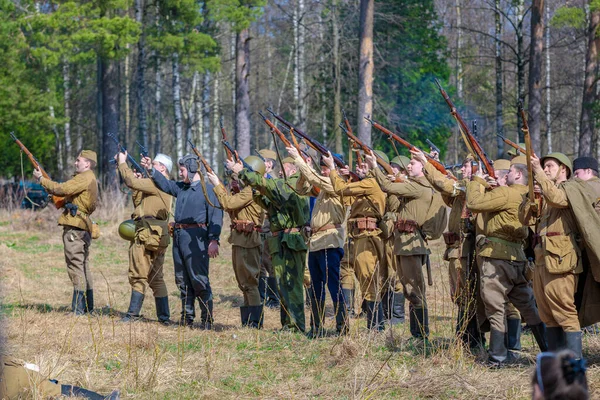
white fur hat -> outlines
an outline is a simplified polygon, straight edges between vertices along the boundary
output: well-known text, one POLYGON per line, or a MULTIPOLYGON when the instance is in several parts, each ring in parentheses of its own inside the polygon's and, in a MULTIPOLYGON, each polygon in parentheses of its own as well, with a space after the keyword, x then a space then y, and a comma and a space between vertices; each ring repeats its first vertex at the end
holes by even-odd
POLYGON ((159 153, 155 156, 154 160, 164 165, 167 169, 170 174, 172 169, 173 163, 171 157, 161 153, 159 153))

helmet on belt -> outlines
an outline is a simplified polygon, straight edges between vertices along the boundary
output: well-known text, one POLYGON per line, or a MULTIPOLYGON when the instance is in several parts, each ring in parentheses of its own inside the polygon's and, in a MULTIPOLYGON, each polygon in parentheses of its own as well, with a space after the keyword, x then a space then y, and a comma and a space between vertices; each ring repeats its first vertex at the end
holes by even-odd
POLYGON ((571 174, 573 170, 573 166, 571 161, 565 154, 557 152, 553 152, 548 154, 540 159, 543 168, 543 165, 546 159, 551 158, 552 158, 558 161, 562 164, 566 166, 568 170, 567 173, 567 179, 571 174))
POLYGON ((266 168, 265 164, 259 157, 251 155, 250 155, 245 158, 244 157, 244 162, 250 166, 253 170, 261 175, 265 173, 266 168))
POLYGON ((124 221, 119 225, 118 232, 121 238, 125 240, 132 241, 134 240, 136 229, 136 225, 134 220, 133 219, 129 219, 129 220, 124 221))

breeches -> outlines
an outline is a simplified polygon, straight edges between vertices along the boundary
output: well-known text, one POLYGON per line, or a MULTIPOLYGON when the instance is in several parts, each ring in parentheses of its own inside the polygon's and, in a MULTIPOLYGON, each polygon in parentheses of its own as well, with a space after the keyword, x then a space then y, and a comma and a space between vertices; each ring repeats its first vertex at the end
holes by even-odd
POLYGON ((136 241, 132 242, 129 248, 129 266, 128 277, 132 290, 144 294, 149 286, 152 289, 154 296, 159 298, 168 296, 167 288, 164 280, 163 267, 166 248, 160 249, 156 251, 149 251, 145 249, 144 245, 136 241))
POLYGON ((570 272, 562 274, 550 274, 547 270, 544 265, 537 265, 534 272, 533 288, 541 320, 550 327, 562 327, 565 332, 577 332, 581 330, 574 299, 579 276, 570 272))
POLYGON ((91 236, 89 232, 69 226, 65 226, 63 232, 63 239, 65 259, 67 267, 67 272, 75 290, 82 291, 93 289, 93 279, 89 264, 89 247, 91 243, 91 236))
POLYGON ((411 255, 407 256, 401 255, 397 255, 397 272, 404 289, 404 295, 414 308, 427 308, 425 293, 426 289, 423 271, 426 261, 426 255, 411 255))
POLYGON ((238 286, 243 293, 245 306, 256 306, 261 304, 261 300, 258 288, 258 282, 260 270, 261 256, 261 246, 250 248, 246 248, 234 245, 232 248, 232 255, 233 267, 238 286))

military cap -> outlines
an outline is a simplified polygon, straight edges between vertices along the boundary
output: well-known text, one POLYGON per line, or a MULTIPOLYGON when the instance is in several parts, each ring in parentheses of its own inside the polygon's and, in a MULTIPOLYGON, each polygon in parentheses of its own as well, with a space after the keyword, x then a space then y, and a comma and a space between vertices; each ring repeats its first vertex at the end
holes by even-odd
POLYGON ((598 172, 598 162, 596 158, 592 157, 580 157, 576 159, 575 159, 573 163, 573 170, 575 171, 579 169, 591 169, 597 172, 598 172))
POLYGON ((540 159, 541 164, 543 165, 546 159, 551 158, 556 160, 567 167, 568 171, 567 177, 569 177, 571 174, 573 170, 573 166, 570 160, 565 154, 557 152, 553 152, 545 156, 540 159))
MULTIPOLYGON (((516 156, 520 153, 520 151, 516 149, 511 147, 506 153, 511 156, 515 157, 516 156)), ((519 147, 525 149, 526 145, 525 143, 518 143, 519 147)))
POLYGON ((274 150, 266 149, 262 149, 257 152, 264 158, 267 159, 277 160, 277 155, 275 151, 274 150))
POLYGON ((289 163, 294 164, 294 158, 288 156, 288 157, 283 158, 282 160, 282 164, 289 163))
POLYGON ((496 170, 509 170, 511 165, 511 161, 509 160, 503 159, 499 159, 495 161, 494 160, 493 167, 496 170))
POLYGON ((91 150, 82 150, 79 155, 78 157, 86 158, 87 159, 97 164, 97 153, 91 150))
POLYGON ((514 157, 510 162, 510 165, 517 164, 522 164, 526 165, 527 164, 527 160, 526 156, 522 155, 514 157))

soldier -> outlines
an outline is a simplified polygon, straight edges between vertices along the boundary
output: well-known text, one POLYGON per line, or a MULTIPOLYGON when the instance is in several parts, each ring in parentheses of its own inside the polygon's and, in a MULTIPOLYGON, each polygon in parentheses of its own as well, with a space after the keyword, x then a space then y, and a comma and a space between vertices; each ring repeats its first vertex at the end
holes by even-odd
POLYGON ((59 196, 64 196, 66 203, 63 212, 58 220, 58 224, 63 226, 63 235, 64 251, 68 274, 74 288, 72 300, 72 310, 75 315, 81 315, 87 312, 92 312, 94 308, 93 279, 89 263, 89 248, 92 238, 92 223, 90 216, 95 209, 98 196, 98 188, 96 178, 92 170, 96 167, 97 161, 96 153, 90 150, 82 150, 75 161, 75 176, 64 183, 58 183, 43 177, 39 169, 33 170, 33 175, 49 193, 59 196))
POLYGON ((422 228, 428 217, 428 213, 433 203, 434 197, 434 189, 424 176, 423 170, 424 166, 420 161, 414 158, 406 165, 409 178, 405 183, 391 183, 376 166, 376 160, 373 153, 365 157, 372 168, 376 180, 384 192, 398 196, 402 202, 394 228, 394 253, 396 257, 397 273, 404 288, 404 295, 409 302, 410 333, 415 338, 427 338, 429 333, 428 312, 425 294, 426 288, 422 268, 426 266, 430 252, 422 228))
POLYGON ((483 345, 483 336, 479 328, 480 323, 485 319, 485 314, 481 316, 477 315, 478 306, 481 301, 477 284, 478 278, 475 256, 475 217, 466 206, 466 184, 471 178, 473 162, 473 158, 470 154, 464 160, 461 168, 462 180, 456 181, 438 171, 421 152, 414 151, 412 156, 424 165, 424 175, 434 188, 440 192, 451 208, 447 231, 443 235, 446 248, 443 259, 449 262, 449 276, 451 297, 458 308, 456 331, 457 335, 467 346, 472 347, 483 345))
MULTIPOLYGON (((478 235, 476 243, 481 261, 480 268, 481 295, 485 305, 486 313, 491 325, 489 348, 489 362, 497 364, 512 361, 513 354, 506 349, 505 338, 506 331, 505 306, 509 299, 517 308, 528 323, 541 350, 546 351, 545 325, 540 320, 531 289, 525 276, 526 258, 523 249, 523 241, 527 238, 528 230, 519 222, 517 212, 527 190, 528 173, 526 165, 513 163, 506 178, 507 186, 500 186, 487 192, 479 180, 471 180, 467 185, 467 206, 472 212, 481 213, 483 224, 482 235, 478 235)), ((481 179, 484 173, 479 169, 476 175, 481 179)))
POLYGON ((222 224, 223 212, 218 206, 218 202, 211 185, 204 188, 199 172, 199 163, 197 157, 189 154, 179 160, 179 175, 183 181, 177 182, 168 179, 153 166, 152 160, 148 157, 144 157, 141 162, 143 166, 149 170, 152 178, 159 189, 176 198, 175 220, 173 238, 173 257, 175 272, 175 280, 180 292, 182 307, 180 324, 186 326, 193 326, 195 315, 195 298, 199 299, 201 314, 201 322, 200 329, 212 330, 213 319, 213 298, 209 278, 209 258, 217 257, 219 250, 219 240, 222 224))
POLYGON ((526 200, 522 203, 519 215, 522 222, 528 225, 535 225, 536 234, 534 250, 536 257, 536 267, 534 271, 533 287, 541 319, 548 325, 548 348, 553 351, 566 347, 575 353, 577 358, 581 358, 582 351, 581 330, 575 303, 575 296, 579 275, 583 270, 580 250, 576 240, 578 233, 577 222, 573 213, 565 188, 565 183, 570 176, 573 167, 567 156, 561 153, 551 153, 540 159, 532 155, 531 161, 534 175, 541 188, 543 199, 537 216, 532 213, 530 200, 526 200))
POLYGON ((299 195, 292 190, 300 176, 297 172, 292 158, 284 158, 282 162, 286 178, 282 179, 278 178, 266 179, 262 174, 244 169, 241 163, 234 164, 231 168, 234 173, 238 173, 240 180, 246 184, 251 186, 262 196, 254 196, 255 201, 266 210, 272 234, 266 241, 274 269, 281 306, 280 315, 282 329, 305 331, 304 300, 302 283, 306 259, 307 248, 303 234, 304 227, 309 223, 309 210, 307 198, 299 195))
MULTIPOLYGON (((170 325, 170 312, 168 298, 168 292, 163 275, 163 267, 166 250, 169 244, 168 223, 169 214, 171 209, 172 197, 158 189, 151 178, 138 179, 126 163, 128 153, 118 153, 115 157, 118 163, 118 169, 123 181, 133 192, 132 197, 135 208, 131 218, 135 220, 135 236, 129 247, 129 282, 132 289, 129 307, 126 315, 122 319, 123 323, 141 319, 140 313, 147 288, 151 287, 155 300, 156 312, 158 321, 164 325, 170 325)), ((153 161, 153 165, 157 172, 168 178, 172 168, 172 161, 169 156, 159 153, 153 161)))
POLYGON ((325 285, 329 291, 333 303, 336 319, 336 331, 340 334, 346 334, 348 330, 347 314, 340 288, 340 263, 344 253, 346 208, 342 203, 340 196, 334 191, 329 176, 331 171, 321 159, 321 174, 317 173, 307 164, 294 147, 286 148, 303 178, 298 180, 296 188, 299 194, 309 195, 315 186, 319 189, 311 217, 311 235, 309 245, 308 265, 311 281, 313 298, 310 299, 312 327, 307 337, 314 338, 323 336, 325 332, 323 325, 325 310, 325 285))
MULTIPOLYGON (((209 181, 213 184, 215 193, 223 209, 229 213, 231 218, 231 234, 228 241, 232 246, 232 262, 236 279, 239 287, 243 294, 244 304, 240 309, 242 326, 247 326, 258 329, 262 328, 263 318, 263 308, 259 290, 259 279, 261 259, 261 240, 260 233, 264 220, 264 211, 253 199, 253 188, 247 185, 240 190, 232 190, 232 194, 228 194, 226 189, 214 173, 207 173, 209 181)), ((255 156, 247 156, 244 161, 260 174, 264 174, 265 166, 261 159, 255 156)), ((232 188, 240 184, 237 177, 233 177, 231 182, 232 188)), ((226 161, 227 168, 231 169, 234 163, 233 161, 226 161)))
POLYGON ((366 164, 357 166, 357 174, 362 178, 358 182, 347 182, 342 179, 335 168, 331 154, 323 156, 322 160, 330 171, 330 177, 334 191, 342 196, 343 203, 351 205, 348 221, 348 234, 352 241, 349 247, 348 262, 358 279, 366 306, 367 328, 380 331, 384 330, 383 313, 381 297, 385 265, 385 252, 382 240, 380 236, 381 230, 378 225, 382 218, 385 211, 385 202, 386 196, 381 190, 373 178, 367 178, 368 168, 366 164))
MULTIPOLYGON (((267 238, 272 237, 268 218, 265 218, 261 233, 262 247, 260 273, 259 287, 262 303, 268 307, 274 309, 280 307, 276 279, 272 264, 271 257, 267 244, 267 238)), ((269 179, 273 177, 277 155, 274 150, 266 149, 261 149, 258 154, 264 159, 265 167, 265 171, 264 175, 265 179, 269 179)))

